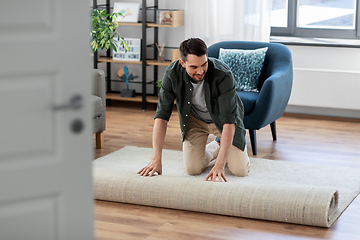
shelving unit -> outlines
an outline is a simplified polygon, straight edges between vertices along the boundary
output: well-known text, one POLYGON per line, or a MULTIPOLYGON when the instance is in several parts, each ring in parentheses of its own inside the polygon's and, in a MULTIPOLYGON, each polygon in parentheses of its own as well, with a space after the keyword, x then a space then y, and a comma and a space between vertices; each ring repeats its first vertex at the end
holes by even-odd
MULTIPOLYGON (((106 98, 110 100, 125 101, 142 102, 142 109, 146 110, 147 103, 157 103, 157 91, 156 80, 158 77, 158 66, 166 66, 170 65, 171 61, 167 61, 161 62, 157 60, 158 52, 157 48, 155 47, 155 43, 158 43, 158 28, 162 27, 171 28, 183 26, 183 11, 175 11, 176 16, 175 21, 168 25, 156 23, 156 13, 158 9, 158 0, 154 0, 154 6, 147 6, 147 0, 142 0, 142 8, 141 10, 142 22, 134 23, 119 22, 119 26, 141 27, 142 32, 141 51, 141 61, 137 62, 117 60, 112 59, 110 50, 107 51, 106 56, 99 57, 96 52, 94 55, 94 68, 98 68, 99 63, 106 63, 106 75, 107 91, 106 98), (124 82, 120 80, 111 80, 111 63, 135 64, 142 65, 142 82, 131 82, 131 84, 142 84, 142 90, 141 95, 137 94, 134 98, 127 98, 121 97, 120 93, 112 91, 111 82, 115 81, 118 82, 124 82), (153 44, 147 45, 147 28, 154 28, 154 37, 153 44), (148 81, 146 71, 148 66, 153 66, 154 72, 154 80, 148 81), (147 22, 147 11, 154 11, 154 18, 153 22, 147 22), (153 94, 147 94, 146 87, 149 83, 153 85, 153 94), (147 56, 147 48, 153 48, 153 59, 149 59, 147 56)), ((93 8, 104 7, 110 13, 110 0, 106 0, 106 4, 102 5, 97 5, 97 0, 93 0, 93 8)))

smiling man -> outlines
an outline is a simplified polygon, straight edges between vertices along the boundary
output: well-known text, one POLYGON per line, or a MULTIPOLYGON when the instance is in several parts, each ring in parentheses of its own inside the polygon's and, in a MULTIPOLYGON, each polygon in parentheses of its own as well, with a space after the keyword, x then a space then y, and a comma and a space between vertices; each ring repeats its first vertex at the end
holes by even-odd
POLYGON ((159 94, 159 99, 155 117, 155 122, 153 130, 153 152, 151 162, 138 172, 141 176, 152 176, 156 173, 162 175, 162 150, 168 122, 172 112, 175 100, 178 109, 183 143, 183 157, 185 169, 190 176, 200 174, 211 161, 216 159, 215 164, 204 180, 214 180, 227 181, 224 170, 226 162, 233 175, 240 176, 246 176, 250 170, 250 163, 246 148, 245 133, 243 122, 244 115, 242 102, 235 91, 235 84, 233 76, 228 66, 219 60, 207 57, 207 46, 201 39, 191 38, 184 41, 180 44, 181 58, 168 66, 164 74, 161 88, 159 94), (213 134, 219 138, 220 142, 213 141, 207 144, 208 134, 213 134))

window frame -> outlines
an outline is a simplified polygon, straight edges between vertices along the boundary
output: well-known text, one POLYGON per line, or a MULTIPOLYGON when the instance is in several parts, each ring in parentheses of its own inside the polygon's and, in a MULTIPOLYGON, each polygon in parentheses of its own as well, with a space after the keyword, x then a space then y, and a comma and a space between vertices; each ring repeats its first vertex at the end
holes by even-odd
POLYGON ((356 0, 355 19, 355 30, 341 29, 332 29, 310 28, 298 28, 296 25, 298 5, 298 0, 287 0, 288 10, 287 27, 271 27, 271 36, 284 36, 293 37, 316 38, 328 38, 351 39, 360 39, 360 0, 356 0))

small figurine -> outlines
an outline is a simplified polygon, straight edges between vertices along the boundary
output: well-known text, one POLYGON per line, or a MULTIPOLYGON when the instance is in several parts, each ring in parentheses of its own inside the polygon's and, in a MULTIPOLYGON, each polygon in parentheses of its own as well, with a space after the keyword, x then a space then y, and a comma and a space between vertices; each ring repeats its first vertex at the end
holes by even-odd
POLYGON ((133 80, 139 77, 140 76, 134 76, 133 74, 129 74, 129 72, 128 67, 124 65, 120 65, 119 68, 121 69, 119 69, 117 74, 120 79, 121 80, 125 81, 127 86, 127 89, 129 89, 129 81, 133 80))
POLYGON ((121 92, 121 96, 124 97, 135 97, 135 90, 131 89, 129 89, 129 80, 133 80, 139 77, 137 76, 133 76, 133 74, 129 74, 129 72, 128 67, 124 65, 120 65, 119 68, 118 73, 117 73, 119 78, 125 82, 127 86, 127 88, 122 90, 121 92))

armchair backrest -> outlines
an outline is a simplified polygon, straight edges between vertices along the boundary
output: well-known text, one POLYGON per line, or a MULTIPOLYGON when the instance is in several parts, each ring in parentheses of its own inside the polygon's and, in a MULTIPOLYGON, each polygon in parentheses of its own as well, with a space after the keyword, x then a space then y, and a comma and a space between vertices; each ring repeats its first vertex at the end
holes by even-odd
POLYGON ((288 48, 282 44, 274 43, 259 42, 241 41, 225 41, 214 44, 208 48, 208 56, 210 57, 219 58, 219 52, 220 48, 227 49, 236 49, 251 50, 266 47, 268 47, 267 54, 266 52, 265 59, 263 69, 260 77, 258 90, 260 90, 264 82, 268 77, 272 75, 273 70, 279 67, 286 67, 290 65, 290 63, 292 67, 292 59, 291 54, 288 48))

